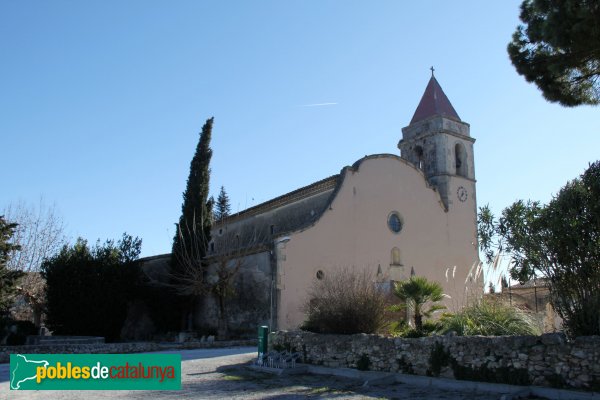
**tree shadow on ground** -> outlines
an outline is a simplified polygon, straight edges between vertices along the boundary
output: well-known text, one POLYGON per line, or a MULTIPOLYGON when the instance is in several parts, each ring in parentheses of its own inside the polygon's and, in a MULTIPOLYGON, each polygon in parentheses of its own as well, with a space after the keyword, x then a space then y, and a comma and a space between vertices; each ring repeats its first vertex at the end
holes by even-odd
POLYGON ((232 383, 231 390, 239 391, 257 390, 261 392, 261 399, 288 399, 311 398, 342 398, 357 395, 368 395, 372 388, 363 386, 363 382, 359 380, 311 374, 279 375, 249 369, 250 363, 243 363, 219 367, 215 371, 223 376, 219 379, 232 383), (281 390, 290 392, 282 395, 281 390))

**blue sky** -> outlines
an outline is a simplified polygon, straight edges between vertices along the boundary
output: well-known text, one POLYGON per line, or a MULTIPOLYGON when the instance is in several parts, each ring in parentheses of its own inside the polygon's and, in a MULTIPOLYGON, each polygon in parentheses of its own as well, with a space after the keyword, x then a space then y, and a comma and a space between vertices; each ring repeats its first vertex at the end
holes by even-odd
POLYGON ((55 203, 72 238, 118 238, 124 230, 143 239, 143 257, 169 251, 198 134, 205 120, 214 115, 211 189, 216 195, 223 184, 230 195, 235 212, 334 174, 368 153, 396 153, 402 127, 408 125, 428 81, 432 64, 440 83, 462 119, 471 124, 471 134, 476 138, 475 161, 479 205, 489 204, 497 212, 520 197, 547 201, 566 181, 579 175, 600 153, 598 108, 584 107, 569 109, 545 101, 538 90, 514 71, 505 49, 518 22, 519 1, 484 2, 478 1, 157 1, 6 1, 0 1, 0 209, 15 201, 55 203))

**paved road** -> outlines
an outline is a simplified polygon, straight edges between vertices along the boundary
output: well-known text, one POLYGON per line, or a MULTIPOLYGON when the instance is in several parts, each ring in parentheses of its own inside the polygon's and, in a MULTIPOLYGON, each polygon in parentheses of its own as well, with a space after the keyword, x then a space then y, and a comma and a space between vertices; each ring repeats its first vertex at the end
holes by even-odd
POLYGON ((500 395, 482 393, 451 391, 400 384, 363 387, 361 382, 355 380, 319 375, 285 376, 281 377, 249 370, 244 366, 256 355, 254 346, 224 349, 204 349, 180 351, 182 355, 182 391, 66 391, 55 392, 47 391, 9 391, 8 364, 0 364, 0 399, 67 400, 78 399, 229 399, 283 399, 287 400, 308 398, 315 399, 404 399, 463 400, 498 399, 500 395))

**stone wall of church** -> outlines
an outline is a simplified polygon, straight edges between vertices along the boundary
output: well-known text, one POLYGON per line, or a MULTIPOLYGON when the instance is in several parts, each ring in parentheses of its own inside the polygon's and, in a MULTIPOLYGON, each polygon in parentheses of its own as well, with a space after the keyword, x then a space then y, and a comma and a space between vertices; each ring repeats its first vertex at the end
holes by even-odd
POLYGON ((266 210, 258 214, 244 217, 243 213, 240 217, 227 220, 221 224, 215 224, 212 232, 212 236, 217 252, 222 243, 222 238, 228 234, 240 235, 240 238, 258 238, 259 243, 270 243, 277 235, 281 235, 312 223, 317 220, 322 213, 328 202, 334 189, 330 189, 288 204, 266 210))
MULTIPOLYGON (((255 337, 257 326, 269 325, 271 314, 271 299, 272 287, 271 256, 269 251, 248 255, 240 260, 241 264, 240 270, 235 278, 234 289, 226 301, 226 308, 228 315, 228 327, 233 337, 255 337)), ((208 295, 198 302, 198 311, 195 316, 195 325, 201 327, 209 332, 216 332, 218 320, 218 302, 214 296, 208 295)))
POLYGON ((401 156, 423 171, 429 182, 438 190, 445 205, 450 208, 454 194, 452 187, 452 181, 462 176, 474 182, 475 176, 473 145, 474 140, 470 136, 470 128, 468 124, 441 116, 435 116, 415 123, 403 128, 403 137, 398 146, 401 151, 401 156))
MULTIPOLYGON (((234 263, 240 260, 242 264, 235 282, 235 292, 227 301, 228 323, 231 333, 238 336, 255 337, 257 325, 273 326, 276 322, 277 293, 272 280, 275 276, 271 250, 277 237, 289 232, 314 223, 327 205, 333 191, 331 188, 289 203, 262 210, 258 213, 250 213, 232 217, 221 224, 215 224, 212 232, 213 246, 208 256, 217 254, 224 249, 236 247, 249 247, 249 253, 254 248, 264 248, 263 252, 247 255, 246 249, 241 251, 245 256, 230 262, 234 263), (235 240, 239 236, 239 243, 235 240)), ((209 331, 216 331, 218 321, 218 302, 213 296, 206 296, 198 303, 198 311, 195 316, 195 323, 209 331)))
MULTIPOLYGON (((255 338, 257 326, 264 325, 270 326, 271 314, 271 296, 275 294, 275 290, 271 282, 273 277, 270 251, 263 251, 245 256, 240 260, 241 264, 240 269, 234 281, 234 288, 226 303, 228 314, 228 325, 233 337, 244 337, 255 338)), ((198 300, 193 324, 205 333, 216 334, 218 319, 218 303, 212 294, 207 294, 198 300)), ((160 256, 150 257, 143 260, 143 268, 146 274, 157 280, 168 280, 167 272, 171 254, 166 254, 160 256)), ((214 272, 215 264, 208 268, 214 272)), ((238 260, 231 260, 232 264, 238 260)), ((275 308, 275 297, 273 303, 275 308)))

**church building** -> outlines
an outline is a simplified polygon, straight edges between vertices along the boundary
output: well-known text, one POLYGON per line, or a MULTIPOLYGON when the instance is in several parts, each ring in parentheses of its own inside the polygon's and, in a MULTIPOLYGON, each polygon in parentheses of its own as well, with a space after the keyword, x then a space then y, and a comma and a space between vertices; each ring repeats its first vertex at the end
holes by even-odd
MULTIPOLYGON (((476 187, 473 144, 469 124, 462 121, 433 74, 409 124, 404 128, 398 144, 399 154, 373 154, 360 159, 337 174, 227 217, 213 226, 210 254, 217 254, 225 245, 225 238, 233 235, 237 241, 236 246, 247 249, 241 256, 237 292, 244 296, 232 296, 229 323, 231 330, 255 329, 257 325, 269 325, 272 330, 297 328, 305 320, 302 308, 313 281, 344 267, 370 270, 381 283, 404 280, 415 274, 439 282, 450 297, 445 304, 452 310, 464 305, 470 289, 481 288, 481 282, 474 282, 469 289, 465 289, 478 266, 476 187)), ((209 298, 195 318, 198 324, 216 324, 216 307, 209 298)))

